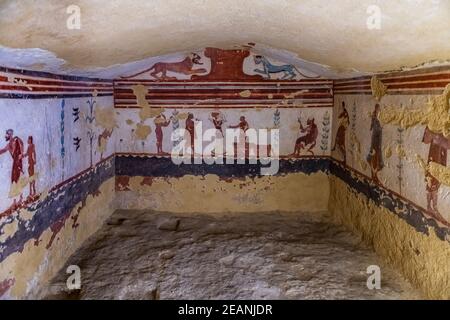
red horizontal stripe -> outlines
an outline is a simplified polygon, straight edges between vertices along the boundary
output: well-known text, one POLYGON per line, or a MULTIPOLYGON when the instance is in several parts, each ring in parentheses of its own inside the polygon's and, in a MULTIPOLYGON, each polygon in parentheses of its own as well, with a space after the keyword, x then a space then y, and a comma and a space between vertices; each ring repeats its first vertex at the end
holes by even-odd
MULTIPOLYGON (((72 87, 70 86, 83 87, 96 87, 113 88, 112 83, 101 83, 93 82, 71 81, 66 80, 62 81, 35 79, 24 78, 19 76, 14 76, 13 75, 14 79, 23 80, 27 81, 27 85, 40 85, 57 86, 72 87)), ((13 84, 12 82, 8 82, 8 77, 0 75, 0 81, 9 83, 13 84)))
MULTIPOLYGON (((171 94, 163 95, 154 93, 146 95, 146 99, 153 100, 151 99, 162 100, 179 100, 186 99, 190 100, 194 99, 198 100, 215 99, 236 99, 243 100, 248 99, 273 100, 287 100, 310 99, 331 99, 333 95, 327 94, 328 95, 312 94, 308 95, 304 94, 289 98, 282 94, 274 94, 272 99, 267 98, 267 94, 261 94, 253 95, 253 94, 249 97, 242 97, 238 94, 202 94, 204 95, 196 94, 181 94, 175 95, 171 94)), ((124 100, 122 99, 134 100, 136 99, 134 95, 129 95, 121 94, 119 95, 115 95, 116 100, 124 100)))
MULTIPOLYGON (((151 100, 146 101, 150 104, 187 104, 191 105, 200 104, 274 104, 291 103, 291 104, 295 102, 295 100, 282 101, 266 100, 261 99, 259 100, 253 99, 255 100, 248 100, 238 101, 229 99, 227 100, 201 100, 193 102, 180 99, 181 100, 175 100, 171 101, 165 100, 161 101, 151 100)), ((302 103, 325 103, 333 101, 333 99, 303 99, 302 103)), ((116 104, 136 104, 136 100, 130 99, 116 99, 116 104)))
MULTIPOLYGON (((32 90, 29 90, 26 86, 22 85, 21 86, 15 85, 0 85, 0 90, 13 91, 21 91, 29 93, 35 93, 56 92, 91 92, 94 90, 92 89, 88 89, 68 88, 53 87, 37 88, 32 88, 32 90)), ((96 91, 101 92, 111 92, 113 91, 109 88, 105 88, 107 89, 95 89, 96 91)))
MULTIPOLYGON (((445 88, 446 85, 450 82, 445 81, 441 82, 420 83, 404 84, 386 84, 389 94, 391 90, 398 89, 409 89, 413 90, 415 89, 438 88, 445 88)), ((371 91, 371 89, 370 85, 355 85, 353 86, 343 87, 339 88, 335 88, 334 93, 343 92, 346 90, 356 90, 371 91)))
MULTIPOLYGON (((429 75, 413 76, 407 76, 392 78, 388 78, 381 76, 376 77, 384 83, 393 83, 416 82, 439 81, 445 80, 450 81, 450 73, 446 73, 442 74, 429 75)), ((339 87, 354 84, 362 84, 360 83, 370 84, 370 78, 365 79, 361 79, 349 81, 347 80, 336 80, 334 84, 335 87, 339 87)))
POLYGON ((257 85, 266 85, 272 83, 276 83, 282 85, 287 85, 307 83, 314 83, 312 82, 327 84, 332 84, 334 80, 326 79, 305 79, 293 81, 291 80, 277 80, 273 79, 269 80, 237 80, 239 81, 233 80, 181 80, 167 81, 169 82, 147 79, 115 79, 114 82, 116 83, 120 82, 133 83, 146 83, 150 84, 173 85, 175 86, 180 85, 185 85, 189 83, 197 84, 200 83, 205 83, 205 85, 213 85, 219 83, 224 85, 247 84, 249 83, 257 85))
POLYGON ((25 76, 39 78, 50 79, 54 79, 57 81, 74 81, 79 82, 77 81, 92 82, 100 82, 100 83, 104 82, 108 83, 114 81, 111 79, 106 79, 94 78, 83 76, 65 75, 61 74, 57 74, 49 72, 20 69, 6 67, 0 66, 0 72, 4 73, 13 74, 17 74, 19 78, 25 76))
MULTIPOLYGON (((202 89, 169 89, 163 90, 150 88, 148 91, 149 94, 158 94, 162 95, 171 94, 197 94, 201 95, 206 94, 239 94, 246 90, 238 89, 224 89, 220 88, 202 89)), ((284 95, 294 94, 313 94, 331 94, 331 89, 322 88, 304 90, 302 89, 280 89, 274 88, 272 89, 247 89, 253 94, 286 94, 284 95)), ((117 87, 113 90, 117 94, 134 94, 132 89, 117 88, 117 87)))
MULTIPOLYGON (((390 96, 391 95, 438 95, 442 93, 438 91, 421 90, 401 91, 395 90, 393 91, 389 91, 390 96)), ((341 92, 336 92, 336 95, 372 95, 372 91, 363 91, 365 92, 357 91, 350 91, 346 92, 340 91, 341 92)))
MULTIPOLYGON (((428 75, 431 73, 450 73, 450 66, 438 66, 436 67, 430 67, 424 68, 405 71, 396 71, 392 72, 380 73, 374 74, 380 79, 384 79, 398 77, 417 76, 424 75, 428 75)), ((335 80, 335 84, 338 83, 352 81, 363 81, 370 80, 372 76, 368 75, 366 76, 361 76, 349 78, 339 79, 335 80)))
MULTIPOLYGON (((322 108, 324 107, 329 108, 334 106, 331 102, 327 104, 320 105, 310 104, 305 104, 301 106, 297 105, 273 105, 271 106, 266 104, 264 105, 232 105, 220 106, 221 109, 273 109, 277 108, 282 109, 308 108, 322 108)), ((152 108, 159 109, 165 108, 166 109, 215 109, 219 106, 214 105, 214 106, 205 105, 207 106, 197 105, 178 105, 170 104, 166 105, 162 104, 152 106, 152 108)), ((114 108, 121 109, 139 109, 142 108, 136 105, 116 104, 114 108)))

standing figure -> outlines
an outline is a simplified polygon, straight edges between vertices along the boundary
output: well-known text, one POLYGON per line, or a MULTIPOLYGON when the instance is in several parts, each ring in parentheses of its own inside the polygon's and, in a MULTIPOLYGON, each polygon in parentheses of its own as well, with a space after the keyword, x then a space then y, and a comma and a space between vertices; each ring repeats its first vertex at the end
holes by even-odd
POLYGON ((27 141, 28 145, 27 150, 23 157, 29 158, 28 159, 28 164, 29 186, 29 198, 33 198, 36 194, 36 189, 35 185, 36 183, 35 179, 37 178, 33 175, 35 175, 36 155, 35 146, 33 142, 33 137, 29 136, 27 141))
POLYGON ((211 113, 210 119, 212 122, 214 126, 215 130, 215 140, 216 146, 221 144, 222 146, 219 150, 215 149, 211 151, 211 156, 216 156, 216 152, 218 154, 226 155, 223 151, 223 146, 224 133, 222 128, 226 120, 223 114, 219 111, 215 111, 211 113))
MULTIPOLYGON (((23 157, 23 141, 19 137, 15 136, 12 129, 8 129, 6 132, 5 139, 8 143, 4 148, 0 149, 0 155, 8 151, 9 151, 13 161, 12 165, 11 176, 11 190, 13 190, 14 186, 19 183, 20 178, 23 171, 22 159, 23 157)), ((13 205, 13 210, 19 207, 22 201, 22 195, 20 192, 20 198, 18 203, 14 198, 13 205)), ((11 192, 12 194, 16 192, 11 192)))
POLYGON ((167 127, 170 123, 170 118, 168 121, 165 116, 162 112, 161 114, 157 116, 154 120, 155 127, 156 139, 157 154, 161 155, 165 154, 167 154, 163 152, 163 132, 162 127, 167 127))
POLYGON ((345 165, 346 161, 346 130, 350 124, 349 115, 345 107, 345 102, 342 102, 342 110, 338 117, 339 121, 339 127, 338 127, 335 139, 335 143, 331 151, 335 151, 336 147, 340 151, 343 157, 343 162, 345 165))
POLYGON ((221 134, 223 138, 224 136, 222 128, 224 121, 225 123, 223 116, 220 112, 212 112, 211 115, 211 121, 212 121, 215 128, 215 129, 221 133, 221 134))
POLYGON ((378 176, 378 172, 383 169, 384 165, 381 146, 382 146, 382 128, 378 116, 380 112, 380 106, 377 102, 371 116, 371 123, 370 130, 372 131, 371 140, 371 144, 369 152, 366 159, 369 164, 371 168, 371 174, 372 178, 375 183, 380 183, 378 176))
MULTIPOLYGON (((244 141, 244 148, 245 156, 248 156, 249 148, 248 142, 245 133, 249 128, 249 125, 244 115, 240 117, 240 121, 238 124, 234 125, 230 125, 229 128, 236 129, 240 129, 239 141, 244 141)), ((237 157, 237 153, 238 143, 234 142, 234 153, 237 157)))
POLYGON ((308 145, 310 145, 307 151, 314 155, 314 153, 312 150, 316 144, 316 140, 318 136, 318 128, 315 122, 314 118, 308 118, 306 123, 306 127, 303 127, 302 123, 299 117, 298 121, 300 125, 300 133, 301 135, 296 141, 294 149, 293 156, 297 157, 300 156, 300 151, 308 145))
POLYGON ((185 124, 185 128, 187 131, 189 135, 190 143, 192 154, 193 157, 194 155, 194 147, 195 131, 195 127, 194 116, 192 113, 188 113, 188 115, 185 124))
POLYGON ((240 122, 236 125, 232 125, 228 127, 231 128, 238 128, 242 130, 243 130, 244 134, 249 128, 249 125, 247 121, 246 120, 245 116, 241 116, 240 118, 240 122))
MULTIPOLYGON (((447 166, 447 150, 450 149, 450 143, 449 139, 445 138, 442 133, 436 133, 430 130, 427 125, 425 129, 422 142, 426 144, 430 144, 427 164, 434 162, 439 164, 443 166, 447 166)), ((438 211, 437 205, 438 193, 441 183, 426 170, 425 176, 427 197, 427 208, 428 212, 440 220, 445 221, 438 211)))

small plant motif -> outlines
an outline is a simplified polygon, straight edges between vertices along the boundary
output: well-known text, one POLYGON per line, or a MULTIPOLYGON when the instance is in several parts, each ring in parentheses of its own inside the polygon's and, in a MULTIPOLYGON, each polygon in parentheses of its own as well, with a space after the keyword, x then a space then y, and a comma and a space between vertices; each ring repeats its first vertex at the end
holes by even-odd
MULTIPOLYGON (((399 185, 399 194, 402 195, 403 174, 403 155, 399 153, 398 158, 398 162, 397 166, 398 172, 397 177, 399 185)), ((402 150, 404 141, 403 138, 403 133, 404 129, 398 126, 397 131, 397 141, 396 141, 398 145, 400 150, 402 150)))
MULTIPOLYGON (((356 137, 356 117, 357 111, 356 104, 354 101, 353 104, 351 112, 351 126, 350 126, 352 137, 356 137)), ((350 139, 350 148, 352 156, 352 167, 354 166, 355 150, 355 141, 354 139, 350 139)))
POLYGON ((273 118, 273 122, 274 128, 279 128, 280 126, 280 112, 278 108, 277 108, 274 113, 273 118))
POLYGON ((74 118, 73 123, 74 123, 78 121, 80 117, 79 118, 80 113, 80 109, 79 107, 77 108, 73 107, 72 110, 72 114, 74 118))
POLYGON ((96 104, 95 97, 97 96, 97 92, 95 90, 89 100, 85 101, 88 105, 89 109, 89 114, 85 116, 85 120, 88 125, 88 127, 87 136, 89 140, 90 152, 90 165, 92 168, 93 164, 93 140, 95 139, 96 135, 94 131, 94 128, 93 123, 95 119, 94 112, 94 108, 96 104))
POLYGON ((65 116, 65 100, 63 99, 61 103, 60 122, 60 155, 62 163, 62 178, 64 181, 64 175, 65 169, 64 171, 65 165, 65 140, 64 136, 65 132, 65 126, 64 122, 65 116))
POLYGON ((80 143, 82 139, 77 136, 78 137, 73 138, 73 145, 75 146, 75 150, 77 153, 80 147, 80 143))
POLYGON ((172 113, 171 117, 170 118, 172 122, 172 131, 174 136, 173 143, 173 147, 175 147, 179 144, 182 139, 182 137, 176 136, 175 135, 177 131, 175 130, 179 129, 179 112, 175 109, 172 113))
POLYGON ((329 138, 330 130, 330 126, 331 122, 330 119, 330 115, 328 111, 326 111, 323 117, 322 122, 321 144, 320 147, 324 154, 325 154, 328 149, 329 138))

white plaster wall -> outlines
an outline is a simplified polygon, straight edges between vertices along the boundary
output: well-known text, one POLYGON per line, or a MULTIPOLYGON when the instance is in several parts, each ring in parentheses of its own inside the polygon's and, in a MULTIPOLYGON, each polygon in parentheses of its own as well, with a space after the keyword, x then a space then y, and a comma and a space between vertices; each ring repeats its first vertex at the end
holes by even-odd
MULTIPOLYGON (((418 155, 427 162, 429 145, 422 142, 425 126, 415 126, 403 131, 404 149, 407 156, 402 160, 403 180, 401 192, 398 178, 399 172, 399 156, 396 150, 398 136, 398 126, 387 124, 382 124, 383 132, 382 142, 383 158, 385 166, 378 175, 383 186, 398 193, 423 208, 427 207, 424 171, 420 167, 417 159, 418 155), (387 157, 385 151, 390 145, 393 156, 387 157)), ((346 135, 347 157, 347 165, 370 177, 370 168, 365 160, 369 151, 371 138, 370 123, 370 115, 377 101, 370 95, 336 95, 334 100, 333 145, 338 127, 337 118, 341 111, 341 102, 345 101, 351 122, 346 135), (350 133, 353 120, 352 116, 354 113, 353 109, 356 110, 356 134, 361 146, 361 158, 368 167, 364 168, 349 152, 351 148, 350 133)), ((413 109, 426 108, 426 103, 429 97, 425 95, 385 95, 380 102, 381 108, 385 106, 402 106, 413 109)), ((438 201, 438 210, 444 218, 450 221, 450 188, 442 184, 439 190, 438 201)), ((331 155, 338 160, 343 159, 337 150, 331 155)))
MULTIPOLYGON (((303 126, 306 126, 306 120, 311 117, 314 118, 319 131, 319 135, 317 139, 317 143, 313 150, 315 155, 330 155, 330 134, 325 139, 327 147, 324 151, 320 148, 324 126, 323 119, 328 112, 331 128, 332 108, 322 107, 320 108, 282 108, 278 109, 280 113, 280 155, 290 155, 294 150, 295 141, 300 134, 298 119, 300 116, 303 126)), ((137 138, 134 132, 137 123, 141 121, 139 117, 139 109, 116 109, 117 121, 119 127, 117 131, 116 142, 116 152, 152 153, 156 153, 156 137, 154 131, 155 127, 153 118, 145 120, 144 124, 150 126, 152 132, 144 141, 137 138)), ((222 128, 238 124, 240 116, 245 116, 250 128, 261 129, 267 129, 274 128, 274 113, 276 109, 269 108, 257 109, 227 109, 223 108, 219 110, 224 114, 227 121, 222 128)), ((189 112, 193 114, 195 118, 202 122, 203 130, 214 127, 210 117, 211 112, 217 111, 217 109, 210 109, 190 108, 177 110, 180 114, 189 112)), ((170 153, 172 149, 171 135, 172 131, 172 123, 167 127, 163 128, 164 137, 163 140, 163 150, 170 153)), ((175 109, 165 109, 163 112, 168 120, 175 109)), ((179 120, 180 128, 185 128, 185 119, 179 120)), ((312 155, 309 153, 303 152, 304 155, 312 155)))
MULTIPOLYGON (((80 98, 65 98, 64 139, 65 150, 64 167, 61 155, 61 136, 60 127, 62 99, 0 99, 0 110, 4 116, 0 118, 0 131, 1 135, 0 148, 4 147, 7 143, 3 138, 6 130, 10 128, 14 130, 14 135, 20 137, 24 144, 24 151, 26 151, 28 136, 33 136, 36 152, 37 163, 34 170, 38 175, 36 185, 37 193, 44 193, 54 186, 90 167, 90 150, 87 133, 90 127, 97 135, 102 132, 102 128, 96 125, 95 121, 90 125, 84 120, 89 112, 87 101, 89 97, 80 98), (77 122, 73 122, 72 108, 80 108, 80 118, 77 122), (76 136, 81 138, 80 149, 76 151, 72 141, 76 136)), ((12 199, 8 198, 11 182, 12 158, 8 152, 0 155, 0 212, 7 209, 12 203, 12 199)), ((113 108, 113 97, 94 97, 97 102, 94 108, 113 108)), ((97 138, 93 142, 93 165, 100 161, 100 154, 97 149, 97 138)), ((113 137, 109 139, 103 159, 114 152, 113 137)), ((24 157, 23 164, 24 177, 28 177, 28 160, 24 157)), ((28 184, 23 189, 24 200, 29 195, 28 184)))

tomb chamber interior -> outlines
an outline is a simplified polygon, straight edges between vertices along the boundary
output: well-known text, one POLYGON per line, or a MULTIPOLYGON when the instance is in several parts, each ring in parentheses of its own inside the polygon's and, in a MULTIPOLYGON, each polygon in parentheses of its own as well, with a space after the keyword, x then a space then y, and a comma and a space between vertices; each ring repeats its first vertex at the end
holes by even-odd
POLYGON ((115 6, 108 1, 0 1, 0 130, 4 137, 0 142, 0 299, 450 299, 450 169, 447 165, 447 153, 450 148, 450 5, 449 1, 379 1, 374 6, 371 1, 254 0, 200 1, 155 0, 150 2, 122 1, 115 6), (81 273, 80 286, 67 287, 68 265, 81 273), (367 278, 380 270, 381 284, 367 278))

